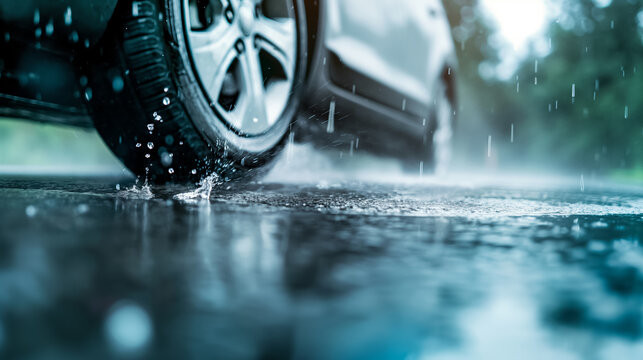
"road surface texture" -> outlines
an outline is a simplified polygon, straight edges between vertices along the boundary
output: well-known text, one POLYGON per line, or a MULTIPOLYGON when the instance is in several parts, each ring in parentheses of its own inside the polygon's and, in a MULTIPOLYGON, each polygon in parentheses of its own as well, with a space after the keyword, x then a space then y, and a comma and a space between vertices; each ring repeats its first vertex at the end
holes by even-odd
POLYGON ((581 183, 577 180, 537 185, 421 181, 374 183, 360 181, 296 183, 268 181, 246 184, 216 184, 208 200, 176 196, 194 188, 171 186, 131 190, 133 180, 112 177, 2 176, 0 186, 0 358, 53 359, 143 358, 302 359, 635 359, 643 356, 643 188, 581 183))

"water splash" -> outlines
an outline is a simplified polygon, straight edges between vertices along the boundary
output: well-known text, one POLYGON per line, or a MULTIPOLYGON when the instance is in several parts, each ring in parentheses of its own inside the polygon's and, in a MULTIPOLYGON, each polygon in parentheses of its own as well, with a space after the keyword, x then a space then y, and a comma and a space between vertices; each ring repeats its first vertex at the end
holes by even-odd
POLYGON ((175 195, 174 199, 182 201, 190 201, 202 199, 204 200, 208 200, 214 187, 222 183, 221 182, 218 175, 213 173, 204 179, 199 183, 199 186, 196 190, 175 195))
POLYGON ((124 190, 118 191, 117 196, 121 198, 127 199, 138 200, 149 200, 155 197, 151 190, 151 187, 146 180, 144 184, 139 188, 135 184, 131 188, 127 188, 124 190))

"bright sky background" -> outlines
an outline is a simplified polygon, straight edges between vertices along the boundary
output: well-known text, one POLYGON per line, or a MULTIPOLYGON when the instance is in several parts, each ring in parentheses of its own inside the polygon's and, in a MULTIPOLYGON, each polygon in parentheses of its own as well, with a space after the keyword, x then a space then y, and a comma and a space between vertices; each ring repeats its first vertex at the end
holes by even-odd
POLYGON ((497 23, 500 31, 503 37, 518 50, 525 46, 528 40, 543 31, 547 21, 547 6, 545 1, 541 0, 482 0, 483 6, 497 23))
POLYGON ((481 0, 483 7, 494 21, 498 27, 499 34, 504 42, 506 42, 507 48, 503 50, 502 59, 502 63, 498 69, 498 76, 505 78, 511 75, 520 61, 526 54, 529 49, 529 41, 543 36, 550 15, 547 11, 551 11, 547 5, 548 1, 542 0, 481 0))

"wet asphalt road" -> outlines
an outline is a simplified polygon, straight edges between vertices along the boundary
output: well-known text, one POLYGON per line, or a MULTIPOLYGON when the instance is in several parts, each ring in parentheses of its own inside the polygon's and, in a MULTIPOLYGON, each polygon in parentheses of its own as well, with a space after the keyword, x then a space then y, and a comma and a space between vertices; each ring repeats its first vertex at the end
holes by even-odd
POLYGON ((130 180, 117 178, 1 177, 0 183, 0 358, 55 359, 145 358, 304 359, 542 359, 643 359, 643 188, 587 185, 582 192, 575 182, 539 186, 469 185, 429 182, 381 184, 319 182, 307 184, 264 183, 221 185, 213 190, 211 200, 177 201, 174 195, 191 189, 178 187, 152 187, 152 200, 139 191, 116 191, 133 185, 130 180))

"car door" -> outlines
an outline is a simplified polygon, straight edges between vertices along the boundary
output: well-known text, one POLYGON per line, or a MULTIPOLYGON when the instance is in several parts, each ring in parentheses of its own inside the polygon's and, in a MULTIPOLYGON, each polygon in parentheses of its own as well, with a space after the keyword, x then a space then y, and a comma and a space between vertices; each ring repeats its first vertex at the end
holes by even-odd
POLYGON ((378 86, 360 90, 357 83, 357 92, 379 102, 404 111, 426 112, 426 105, 431 104, 434 85, 431 80, 437 78, 444 61, 443 56, 447 44, 441 44, 440 36, 448 39, 448 33, 444 33, 445 26, 442 6, 439 0, 326 0, 325 46, 331 54, 337 56, 342 65, 354 72, 374 81, 378 86))

